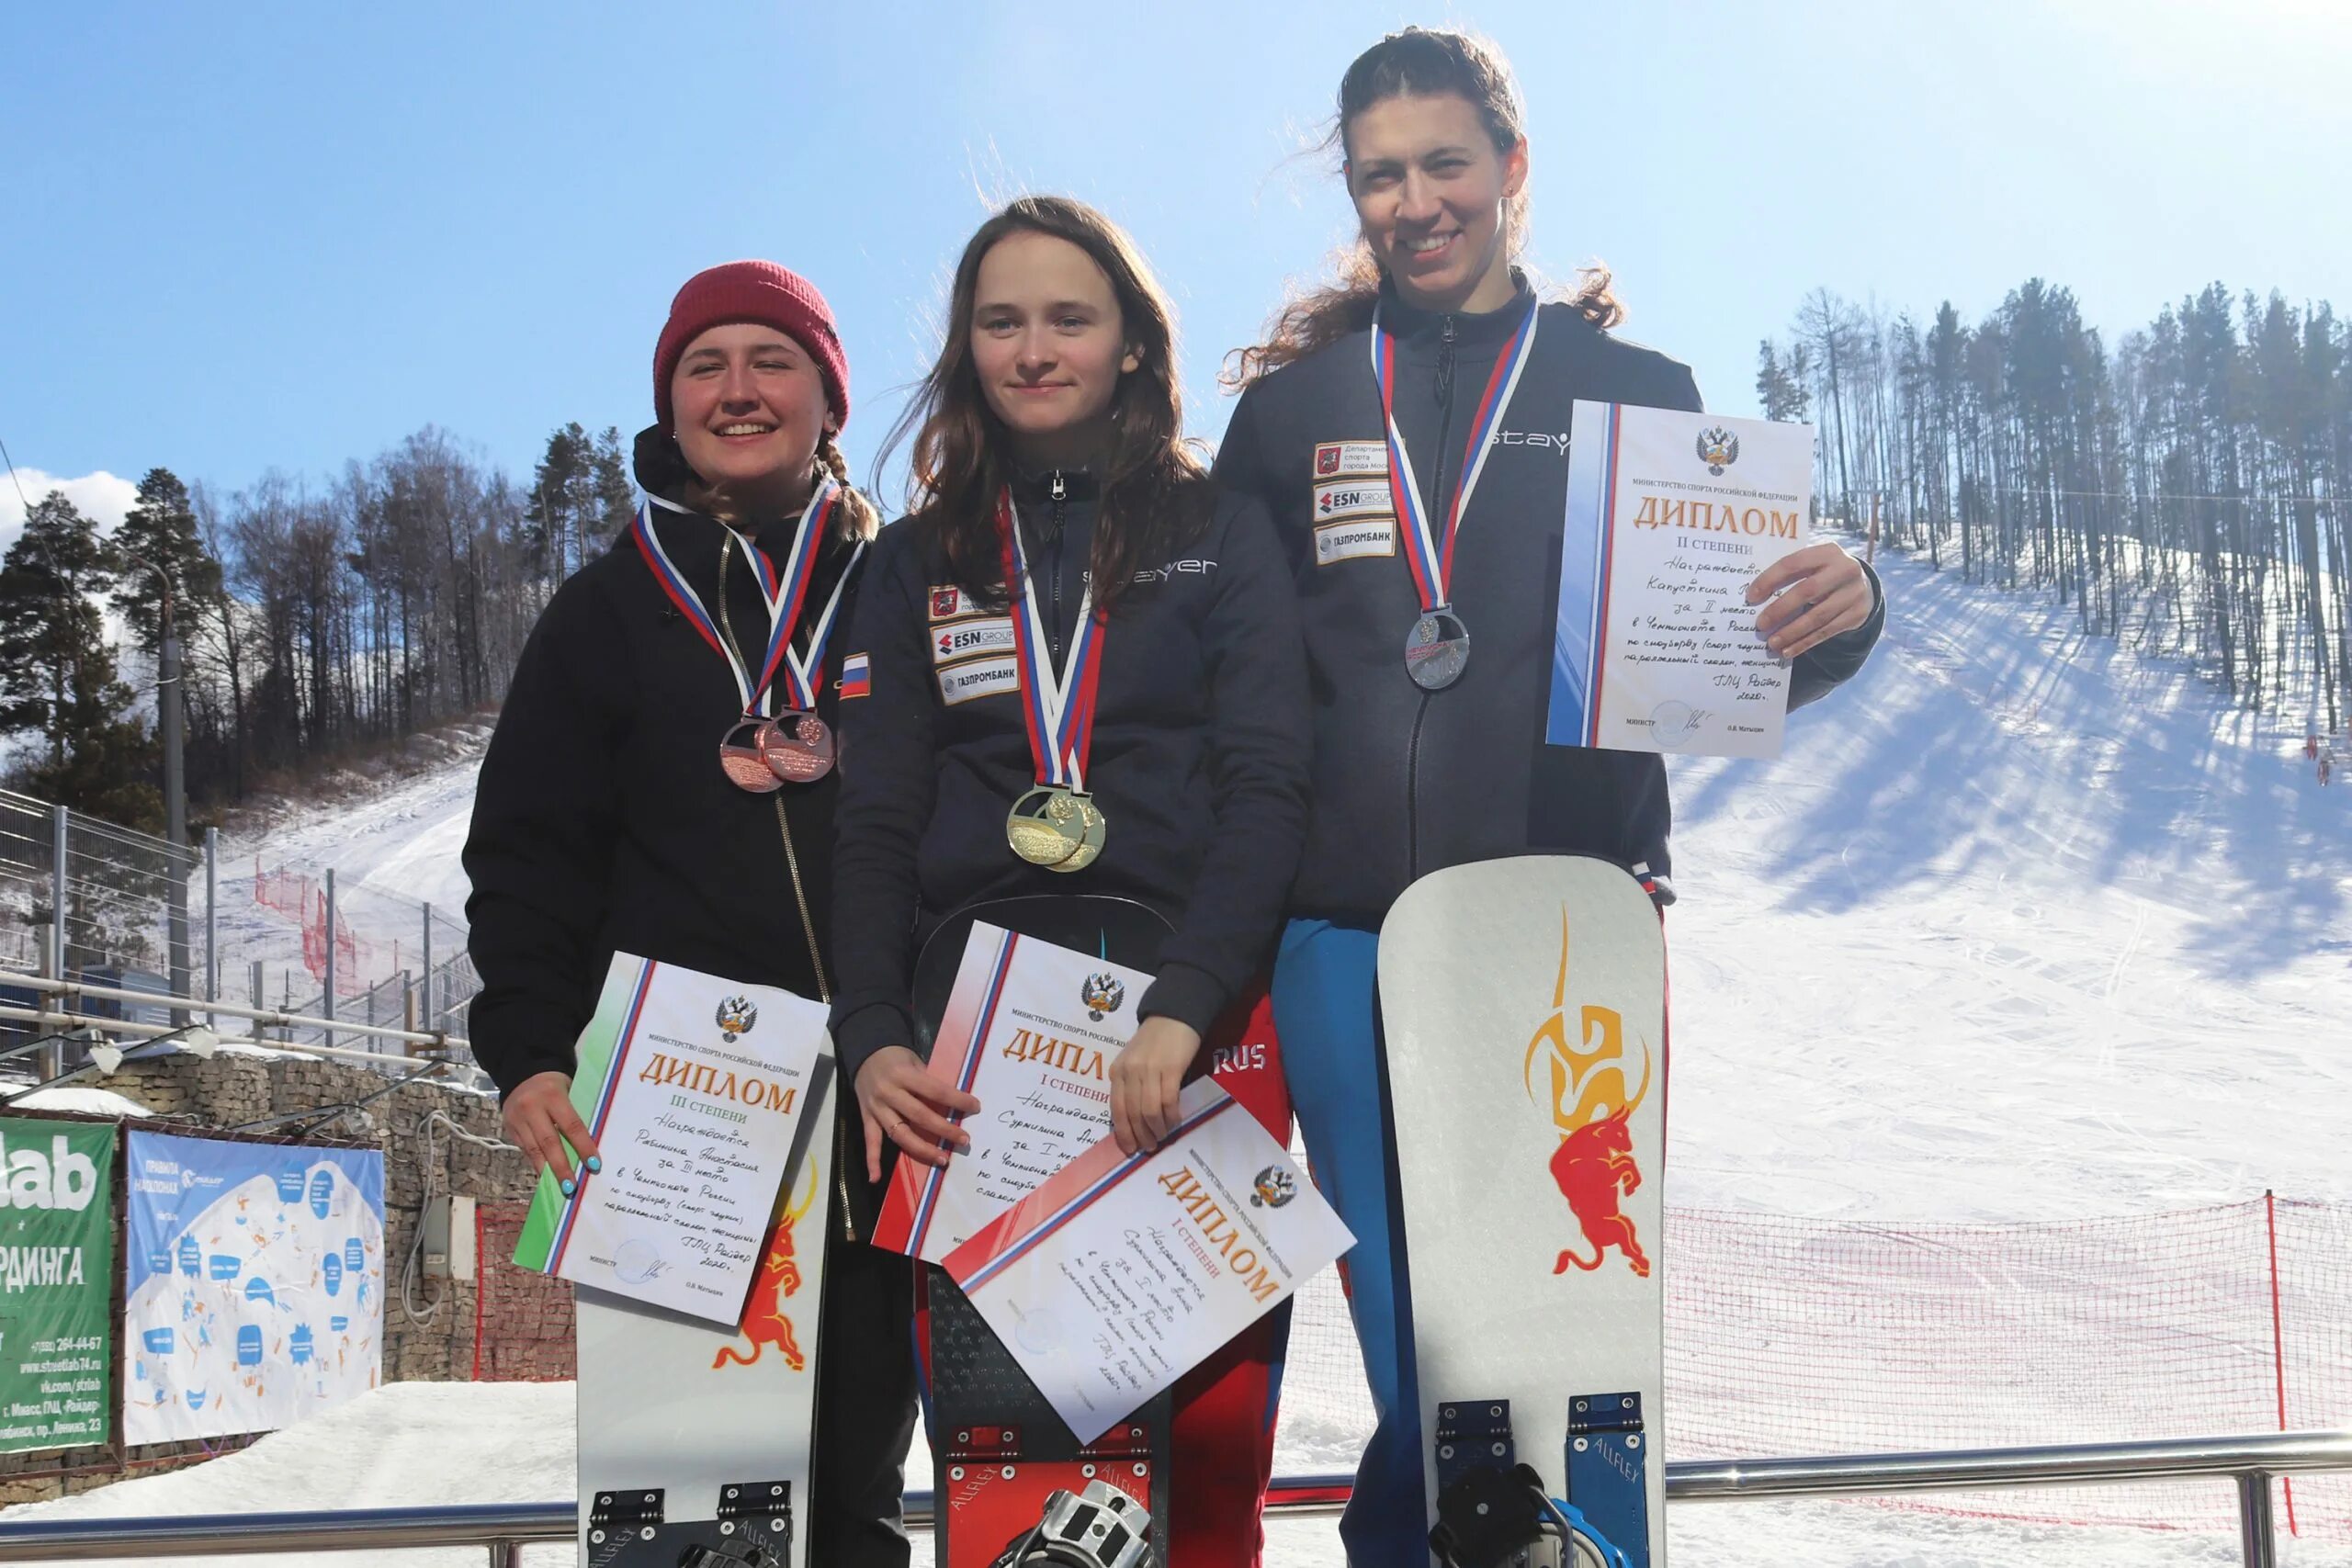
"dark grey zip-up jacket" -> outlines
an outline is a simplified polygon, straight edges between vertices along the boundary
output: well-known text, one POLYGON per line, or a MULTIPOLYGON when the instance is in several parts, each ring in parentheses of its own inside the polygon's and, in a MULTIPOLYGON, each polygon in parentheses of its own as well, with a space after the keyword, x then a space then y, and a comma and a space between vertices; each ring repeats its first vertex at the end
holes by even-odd
MULTIPOLYGON (((1564 527, 1571 404, 1577 398, 1698 412, 1702 405, 1688 367, 1600 330, 1567 303, 1545 303, 1515 398, 1496 423, 1486 468, 1456 540, 1449 594, 1471 637, 1471 660, 1455 686, 1425 694, 1406 674, 1402 649, 1419 606, 1385 487, 1385 424, 1365 330, 1355 332, 1250 385, 1236 409, 1214 468, 1220 484, 1262 502, 1273 519, 1297 581, 1314 705, 1314 808, 1294 912, 1376 930, 1392 901, 1417 877, 1450 865, 1531 852, 1589 853, 1627 867, 1670 902, 1669 807, 1664 761, 1654 754, 1546 746, 1544 736, 1564 527)), ((1430 515, 1442 518, 1481 391, 1531 298, 1523 284, 1518 298, 1494 312, 1436 315, 1385 299, 1381 320, 1397 338, 1395 409, 1430 515)), ((1792 707, 1817 699, 1860 669, 1883 626, 1883 594, 1867 623, 1799 658, 1792 670, 1792 707)))
MULTIPOLYGON (((484 987, 469 1010, 469 1032, 479 1062, 505 1092, 539 1071, 574 1071, 573 1041, 592 1014, 616 950, 815 998, 824 989, 812 951, 830 956, 831 851, 836 776, 781 790, 810 924, 805 927, 774 798, 742 792, 721 774, 718 747, 741 706, 728 667, 670 602, 627 531, 560 587, 526 641, 481 770, 463 861, 470 881, 469 948, 484 987)), ((664 548, 715 615, 722 525, 656 509, 655 524, 664 548)), ((758 659, 769 625, 749 562, 737 553, 728 581, 731 622, 748 660, 758 659)), ((638 439, 638 476, 648 491, 676 498, 685 479, 665 436, 650 430, 638 439)), ((852 558, 852 544, 836 537, 821 552, 795 640, 799 649, 852 558)), ((835 630, 817 711, 832 721, 842 631, 835 630)), ((762 529, 757 542, 780 563, 798 525, 797 515, 762 529)), ((854 612, 855 581, 845 586, 837 628, 854 612)))
MULTIPOLYGON (((1006 813, 1035 784, 1034 761, 1011 649, 1012 607, 988 607, 956 586, 921 517, 885 527, 865 576, 851 648, 870 660, 870 694, 845 698, 833 923, 841 983, 834 1008, 835 1046, 850 1082, 876 1049, 912 1043, 910 988, 915 949, 944 917, 974 901, 1027 895, 1099 892, 1134 897, 1163 912, 1176 928, 1137 1015, 1166 1014, 1205 1032, 1271 955, 1303 837, 1308 766, 1304 661, 1288 570, 1261 509, 1241 497, 1216 495, 1200 531, 1170 559, 1147 564, 1114 607, 1104 630, 1087 784, 1110 823, 1101 858, 1074 874, 1032 866, 1014 856, 1005 839, 1006 813)), ((1024 541, 1057 663, 1066 655, 1082 593, 1097 507, 1091 479, 1071 473, 1057 509, 1041 475, 1016 485, 1024 541)))

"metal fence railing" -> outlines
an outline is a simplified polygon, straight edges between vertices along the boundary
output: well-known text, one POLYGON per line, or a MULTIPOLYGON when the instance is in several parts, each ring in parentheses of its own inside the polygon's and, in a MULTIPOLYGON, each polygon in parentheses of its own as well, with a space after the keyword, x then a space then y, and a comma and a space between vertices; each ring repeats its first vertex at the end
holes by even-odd
MULTIPOLYGON (((167 998, 237 1002, 249 1011, 326 1021, 290 1029, 255 1023, 256 1036, 307 1045, 345 1045, 340 1035, 387 1025, 432 1035, 463 1034, 465 1010, 481 987, 466 952, 467 929, 448 912, 391 890, 366 886, 338 889, 334 868, 225 864, 217 833, 190 849, 12 792, 0 791, 0 969, 156 996, 156 1002, 82 999, 91 1017, 141 1023, 187 1023, 190 1015, 167 998)), ((0 987, 0 1050, 23 1036, 27 1021, 4 1015, 32 1005, 23 987, 0 987)))
MULTIPOLYGON (((1958 1451, 1668 1462, 1664 1484, 1668 1502, 1731 1501, 1762 1497, 1889 1495, 1926 1492, 2096 1484, 2144 1480, 2229 1479, 2238 1496, 2241 1557, 2247 1568, 2276 1568, 2276 1546, 2269 1490, 2274 1478, 2302 1472, 2352 1470, 2352 1430, 2219 1438, 1958 1451)), ((496 1504, 352 1511, 0 1522, 0 1562, 81 1561, 112 1557, 158 1558, 303 1551, 322 1551, 476 1546, 487 1550, 489 1568, 514 1568, 520 1545, 573 1540, 579 1523, 576 1502, 496 1504)), ((1346 1501, 1347 1476, 1279 1478, 1269 1491, 1268 1513, 1333 1513, 1346 1501)), ((925 1529, 933 1523, 933 1497, 914 1492, 906 1498, 907 1525, 925 1529)))

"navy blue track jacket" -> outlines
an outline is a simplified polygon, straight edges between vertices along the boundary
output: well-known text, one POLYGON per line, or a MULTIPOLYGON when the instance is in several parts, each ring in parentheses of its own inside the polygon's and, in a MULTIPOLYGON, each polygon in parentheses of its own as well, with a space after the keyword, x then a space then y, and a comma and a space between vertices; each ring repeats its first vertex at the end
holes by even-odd
MULTIPOLYGON (((1295 913, 1376 930, 1393 900, 1416 878, 1445 866, 1532 852, 1579 852, 1615 862, 1654 884, 1655 897, 1671 902, 1667 773, 1658 755, 1545 746, 1544 735, 1564 526, 1571 404, 1577 398, 1698 412, 1702 400, 1686 365, 1611 335, 1566 302, 1544 304, 1535 344, 1457 537, 1449 595, 1471 636, 1471 659, 1456 685, 1425 694, 1406 674, 1402 649, 1419 607, 1388 491, 1383 410, 1361 329, 1252 383, 1237 406, 1214 469, 1220 485, 1261 502, 1272 518, 1297 581, 1313 702, 1315 808, 1294 900, 1295 913)), ((1480 392, 1531 297, 1523 283, 1517 298, 1494 312, 1437 314, 1385 299, 1382 323, 1397 338, 1395 407, 1430 515, 1442 519, 1480 392)), ((1874 574, 1871 619, 1798 659, 1792 670, 1792 707, 1820 698, 1860 669, 1883 628, 1884 605, 1874 574)))

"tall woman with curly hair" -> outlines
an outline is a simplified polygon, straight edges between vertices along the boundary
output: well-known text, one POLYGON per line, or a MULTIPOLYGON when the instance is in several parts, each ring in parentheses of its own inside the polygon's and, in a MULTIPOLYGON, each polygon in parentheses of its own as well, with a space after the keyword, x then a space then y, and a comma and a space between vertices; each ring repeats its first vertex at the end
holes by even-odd
MULTIPOLYGON (((1221 485, 1262 502, 1273 519, 1299 590, 1313 700, 1315 808, 1273 981, 1273 1008, 1291 1090, 1317 1179, 1360 1241, 1347 1260, 1352 1313, 1379 1417, 1340 1529, 1353 1564, 1426 1563, 1419 1425, 1374 969, 1378 931, 1390 904, 1418 877, 1454 864, 1530 853, 1579 853, 1614 861, 1670 903, 1667 775, 1659 756, 1544 745, 1545 694, 1563 534, 1571 402, 1585 398, 1696 412, 1701 400, 1688 367, 1614 333, 1624 314, 1605 269, 1589 270, 1566 298, 1546 299, 1522 267, 1531 154, 1519 93, 1498 51, 1461 33, 1408 28, 1372 46, 1344 73, 1332 135, 1361 233, 1337 280, 1281 310, 1266 342, 1236 356, 1243 392, 1215 467, 1221 485)), ((1758 576, 1748 594, 1772 649, 1793 660, 1792 705, 1819 697, 1861 665, 1883 616, 1876 578, 1834 542, 1803 548, 1758 576)))

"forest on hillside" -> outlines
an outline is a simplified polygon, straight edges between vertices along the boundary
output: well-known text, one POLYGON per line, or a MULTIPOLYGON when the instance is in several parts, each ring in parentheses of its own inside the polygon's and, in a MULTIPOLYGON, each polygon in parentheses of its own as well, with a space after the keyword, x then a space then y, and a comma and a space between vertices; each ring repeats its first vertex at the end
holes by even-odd
MULTIPOLYGON (((2338 732, 2352 698, 2352 328, 2327 306, 2207 287, 2109 344, 2068 290, 2033 278, 1973 324, 1948 302, 1925 318, 1813 292, 1758 353, 1756 390, 1767 417, 1818 426, 1817 505, 1824 515, 2002 590, 2051 594, 2072 605, 2084 631, 2201 661, 2237 700, 2338 732)), ((0 566, 0 733, 19 742, 7 782, 27 792, 136 827, 161 826, 160 761, 153 720, 130 682, 152 674, 168 599, 186 664, 188 794, 198 807, 238 800, 264 781, 387 742, 500 700, 529 628, 557 587, 627 524, 634 496, 620 433, 556 428, 527 482, 516 482, 447 432, 429 427, 324 480, 273 473, 229 493, 153 468, 122 525, 107 534, 58 491, 37 500, 0 566)))
POLYGON ((2108 344, 2068 290, 2033 278, 1972 325, 1947 301, 1927 319, 1860 306, 1819 289, 1804 299, 1786 334, 1760 344, 1756 389, 1768 418, 1813 420, 1820 433, 1816 493, 1825 511, 1867 527, 1875 515, 1883 540, 1999 588, 2048 592, 2073 605, 2084 631, 2124 637, 2141 650, 2200 660, 2236 699, 2339 731, 2352 694, 2352 329, 2324 302, 2301 305, 2211 285, 2108 344))

